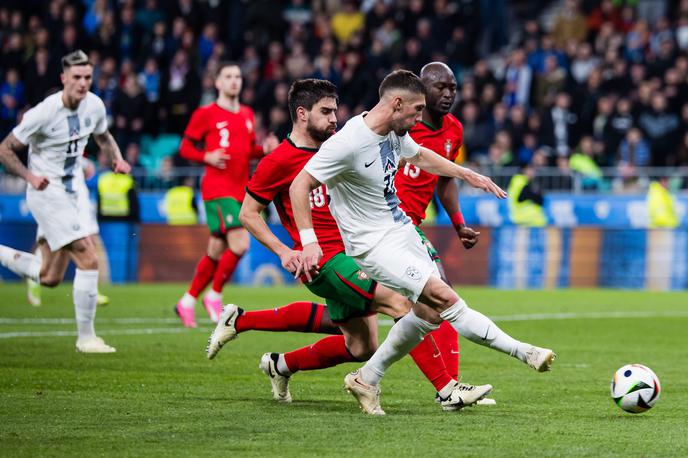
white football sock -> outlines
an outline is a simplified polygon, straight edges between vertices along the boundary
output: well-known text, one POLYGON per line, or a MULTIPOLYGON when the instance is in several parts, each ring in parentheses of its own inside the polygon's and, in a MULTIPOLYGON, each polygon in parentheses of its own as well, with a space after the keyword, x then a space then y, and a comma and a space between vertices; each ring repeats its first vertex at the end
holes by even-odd
POLYGON ((426 334, 439 327, 438 325, 432 324, 416 316, 412 309, 410 312, 398 321, 391 329, 387 337, 369 360, 360 370, 361 377, 365 383, 376 385, 378 384, 389 366, 404 356, 421 342, 426 334))
POLYGON ((454 327, 461 336, 466 338, 475 343, 495 349, 521 359, 523 351, 527 346, 521 344, 521 343, 502 331, 497 325, 484 315, 468 307, 461 298, 455 304, 440 313, 440 316, 454 327))
POLYGON ((276 362, 276 368, 278 372, 282 375, 287 377, 292 375, 292 372, 287 365, 285 359, 284 354, 280 353, 276 362))
POLYGON ((16 274, 30 279, 36 282, 39 282, 40 271, 41 267, 41 259, 33 254, 14 249, 0 244, 0 264, 1 264, 16 274))
POLYGON ((217 301, 221 301, 222 299, 222 292, 218 292, 211 288, 206 294, 206 297, 210 300, 217 301))
POLYGON ((184 294, 180 300, 180 303, 183 308, 195 308, 196 298, 191 295, 188 292, 184 294))
POLYGON ((73 295, 78 336, 79 339, 93 337, 95 336, 94 323, 96 312, 98 289, 98 270, 86 270, 76 269, 73 286, 73 295))
POLYGON ((442 399, 446 399, 452 392, 456 386, 457 381, 453 380, 446 385, 442 389, 438 391, 439 394, 442 399))

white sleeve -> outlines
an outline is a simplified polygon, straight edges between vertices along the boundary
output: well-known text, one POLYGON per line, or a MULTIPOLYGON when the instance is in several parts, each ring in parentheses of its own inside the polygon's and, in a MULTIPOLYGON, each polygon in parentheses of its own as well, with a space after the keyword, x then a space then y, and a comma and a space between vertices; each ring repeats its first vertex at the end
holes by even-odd
POLYGON ((104 103, 100 97, 95 96, 97 108, 97 118, 95 126, 93 133, 96 135, 102 135, 107 131, 108 127, 106 107, 105 107, 104 103))
POLYGON ((321 183, 327 184, 331 180, 345 171, 350 169, 353 159, 353 152, 348 137, 340 132, 323 143, 319 150, 308 162, 304 167, 307 172, 321 183))
POLYGON ((416 156, 420 152, 420 147, 411 136, 408 132, 407 134, 400 138, 400 157, 408 158, 416 156))
POLYGON ((46 117, 46 108, 44 103, 41 103, 25 112, 19 125, 18 125, 12 130, 12 134, 16 137, 18 141, 25 145, 30 144, 30 139, 42 126, 46 117))

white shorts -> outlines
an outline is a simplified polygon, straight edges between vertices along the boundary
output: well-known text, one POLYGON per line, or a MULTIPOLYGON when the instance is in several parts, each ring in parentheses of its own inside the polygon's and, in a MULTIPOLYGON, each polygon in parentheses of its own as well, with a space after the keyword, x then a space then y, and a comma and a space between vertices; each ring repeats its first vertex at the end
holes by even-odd
POLYGON ((44 238, 52 251, 56 251, 74 241, 98 233, 99 229, 94 211, 90 202, 88 190, 85 185, 76 187, 76 193, 67 193, 61 186, 52 184, 42 191, 38 191, 30 187, 27 190, 27 204, 38 225, 37 240, 44 238))
POLYGON ((431 275, 440 278, 440 274, 436 263, 431 259, 425 246, 412 224, 407 224, 387 233, 375 247, 367 252, 353 258, 358 265, 373 279, 408 298, 415 303, 418 299, 431 275))

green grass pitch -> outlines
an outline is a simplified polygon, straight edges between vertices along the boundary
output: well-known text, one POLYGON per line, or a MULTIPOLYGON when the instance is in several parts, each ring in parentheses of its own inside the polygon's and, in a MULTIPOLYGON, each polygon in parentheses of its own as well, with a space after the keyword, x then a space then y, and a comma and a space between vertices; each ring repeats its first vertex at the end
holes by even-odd
MULTIPOLYGON (((247 332, 223 349, 216 359, 208 362, 203 351, 212 325, 204 318, 196 330, 181 329, 171 307, 185 287, 179 284, 107 286, 101 289, 111 297, 111 305, 98 309, 97 331, 119 350, 114 355, 83 355, 75 353, 70 285, 43 292, 44 305, 38 309, 27 305, 22 284, 0 284, 0 456, 263 456, 332 455, 365 456, 688 456, 688 294, 585 290, 512 292, 470 288, 460 290, 470 305, 495 319, 501 327, 515 337, 554 349, 558 354, 552 373, 538 374, 512 358, 461 340, 461 370, 466 383, 492 383, 497 405, 474 407, 446 414, 433 402, 434 390, 408 357, 393 365, 383 382, 382 404, 388 416, 376 418, 364 417, 352 397, 342 390, 343 376, 359 364, 296 374, 291 381, 292 405, 282 405, 272 402, 268 379, 256 368, 261 354, 267 351, 286 351, 313 342, 319 335, 247 332), (626 363, 643 363, 658 373, 663 391, 656 407, 637 416, 620 411, 609 398, 609 383, 614 370, 626 363)), ((304 288, 228 288, 224 298, 247 309, 273 307, 312 297, 304 288)), ((199 303, 196 316, 207 318, 199 303)))

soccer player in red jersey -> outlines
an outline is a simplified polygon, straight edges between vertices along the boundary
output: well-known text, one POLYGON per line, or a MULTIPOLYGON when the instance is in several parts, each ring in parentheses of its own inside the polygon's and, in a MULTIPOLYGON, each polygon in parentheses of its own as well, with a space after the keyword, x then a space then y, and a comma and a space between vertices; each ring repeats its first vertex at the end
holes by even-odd
POLYGON ((195 110, 185 131, 179 153, 185 159, 206 164, 205 173, 202 180, 201 189, 210 235, 207 252, 198 263, 190 287, 176 305, 175 310, 185 327, 196 327, 194 306, 199 295, 212 280, 212 287, 202 301, 212 321, 216 321, 222 310, 222 287, 232 275, 240 259, 249 247, 249 235, 239 222, 239 212, 244 196, 244 189, 249 177, 249 159, 261 157, 279 142, 272 134, 262 146, 256 144, 254 114, 250 108, 239 103, 239 96, 242 86, 242 77, 240 67, 231 61, 218 64, 215 83, 218 93, 216 102, 195 110))
MULTIPOLYGON (((344 334, 327 337, 309 346, 285 354, 265 353, 259 365, 270 379, 275 399, 285 402, 292 401, 288 387, 289 377, 298 370, 321 369, 345 362, 367 359, 377 347, 377 323, 375 313, 380 312, 397 319, 409 312, 411 304, 407 299, 374 281, 364 273, 352 259, 344 254, 344 245, 337 225, 328 208, 328 196, 325 186, 313 190, 310 195, 315 233, 323 249, 323 256, 317 275, 305 284, 311 292, 326 299, 327 307, 317 304, 296 306, 290 303, 288 313, 282 312, 285 307, 271 311, 245 312, 233 305, 226 306, 208 344, 208 357, 213 358, 224 344, 236 337, 236 333, 251 329, 267 330, 264 320, 269 320, 279 331, 284 329, 274 315, 293 316, 309 313, 311 317, 320 317, 319 328, 326 329, 337 323, 344 334)), ((247 195, 241 210, 241 222, 259 241, 278 255, 285 269, 295 272, 299 264, 302 237, 295 226, 289 193, 291 182, 326 139, 333 134, 336 127, 336 89, 331 83, 321 80, 302 80, 293 84, 289 94, 290 111, 294 125, 290 136, 260 163, 247 187, 247 195), (294 242, 293 248, 287 247, 272 233, 259 214, 272 200, 275 204, 281 220, 294 242)), ((491 389, 490 385, 478 387, 459 383, 449 376, 435 346, 429 337, 411 352, 424 374, 445 382, 437 388, 442 394, 441 403, 444 410, 455 410, 474 403, 491 389)))
MULTIPOLYGON (((459 120, 449 112, 455 100, 457 85, 453 72, 445 63, 433 62, 424 66, 419 75, 426 88, 426 105, 422 113, 422 120, 409 131, 412 138, 419 144, 456 163, 463 141, 463 127, 459 120)), ((459 203, 458 186, 455 179, 433 175, 407 162, 396 176, 395 183, 401 207, 411 219, 432 258, 436 261, 443 280, 448 282, 437 251, 419 227, 426 215, 426 210, 436 190, 441 203, 449 215, 458 235, 466 249, 472 248, 478 242, 479 232, 465 225, 459 203)), ((457 331, 447 322, 442 322, 439 329, 432 333, 435 341, 442 350, 441 354, 449 373, 454 379, 458 379, 459 367, 459 347, 457 331)), ((480 403, 492 403, 492 400, 481 400, 480 403)))

